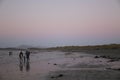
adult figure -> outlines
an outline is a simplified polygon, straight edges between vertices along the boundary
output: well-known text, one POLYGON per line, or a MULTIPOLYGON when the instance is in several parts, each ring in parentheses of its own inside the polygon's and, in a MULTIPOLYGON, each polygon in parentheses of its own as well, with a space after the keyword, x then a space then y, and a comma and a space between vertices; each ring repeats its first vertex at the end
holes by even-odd
POLYGON ((30 58, 28 57, 30 56, 30 52, 27 50, 25 54, 26 54, 27 62, 30 58))
POLYGON ((23 58, 23 53, 22 50, 19 54, 19 57, 21 61, 23 58))
POLYGON ((9 56, 13 55, 12 54, 11 50, 9 53, 9 56))

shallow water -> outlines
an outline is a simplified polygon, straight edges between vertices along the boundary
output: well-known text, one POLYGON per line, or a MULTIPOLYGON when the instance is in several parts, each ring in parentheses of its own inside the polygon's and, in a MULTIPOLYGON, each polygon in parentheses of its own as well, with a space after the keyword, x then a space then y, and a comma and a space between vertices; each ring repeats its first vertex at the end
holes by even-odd
MULTIPOLYGON (((13 51, 12 50, 13 54, 9 56, 9 51, 0 51, 0 80, 45 80, 45 76, 50 72, 62 70, 61 71, 71 70, 75 71, 73 70, 105 70, 105 67, 108 67, 112 65, 112 64, 107 63, 107 60, 105 59, 99 58, 101 59, 96 59, 95 60, 94 55, 82 53, 83 52, 75 53, 69 53, 56 51, 50 52, 43 52, 31 53, 30 57, 30 61, 26 62, 19 60, 19 51, 13 51)), ((119 61, 118 64, 120 63, 119 61)))

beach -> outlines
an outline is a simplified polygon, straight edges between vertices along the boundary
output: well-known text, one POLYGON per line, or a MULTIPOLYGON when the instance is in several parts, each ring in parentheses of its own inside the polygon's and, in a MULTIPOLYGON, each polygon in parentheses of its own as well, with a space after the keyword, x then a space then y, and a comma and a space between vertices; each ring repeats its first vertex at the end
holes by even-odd
POLYGON ((105 58, 96 54, 89 54, 86 52, 72 52, 54 51, 41 51, 37 50, 35 51, 31 51, 30 58, 29 62, 23 62, 21 63, 18 56, 20 51, 17 50, 13 51, 12 50, 12 55, 9 55, 9 50, 1 50, 0 53, 0 80, 120 80, 120 76, 119 78, 120 72, 120 62, 119 60, 111 61, 111 59, 107 58, 105 58))

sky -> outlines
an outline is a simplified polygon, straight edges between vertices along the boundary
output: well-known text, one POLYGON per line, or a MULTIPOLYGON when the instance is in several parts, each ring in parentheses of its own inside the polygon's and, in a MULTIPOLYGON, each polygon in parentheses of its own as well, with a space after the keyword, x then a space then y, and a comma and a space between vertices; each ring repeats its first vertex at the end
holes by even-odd
POLYGON ((94 45, 107 44, 116 43, 120 44, 120 1, 118 0, 0 0, 0 47, 13 47, 21 45, 27 45, 43 47, 65 46, 70 46, 70 45, 74 46, 89 45, 94 45))

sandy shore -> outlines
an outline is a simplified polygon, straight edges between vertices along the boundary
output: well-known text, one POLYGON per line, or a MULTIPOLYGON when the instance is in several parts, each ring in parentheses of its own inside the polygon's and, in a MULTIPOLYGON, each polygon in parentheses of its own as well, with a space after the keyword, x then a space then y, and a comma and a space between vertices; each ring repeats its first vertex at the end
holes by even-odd
POLYGON ((119 68, 120 70, 120 61, 114 61, 110 62, 111 59, 103 58, 102 57, 96 58, 96 55, 91 54, 87 54, 83 52, 63 52, 57 51, 47 52, 49 51, 39 52, 39 51, 31 53, 30 60, 29 62, 21 63, 18 56, 19 51, 13 51, 13 55, 9 56, 8 53, 8 51, 0 51, 0 80, 120 80, 120 76, 119 78, 120 73, 119 68))
POLYGON ((48 75, 46 80, 119 80, 120 78, 119 76, 120 72, 107 70, 66 70, 64 71, 58 71, 49 73, 49 75, 48 75))

